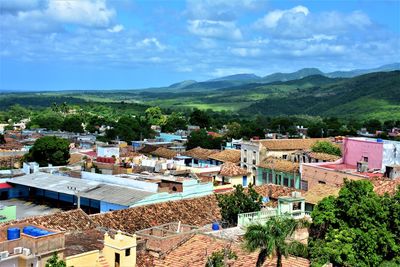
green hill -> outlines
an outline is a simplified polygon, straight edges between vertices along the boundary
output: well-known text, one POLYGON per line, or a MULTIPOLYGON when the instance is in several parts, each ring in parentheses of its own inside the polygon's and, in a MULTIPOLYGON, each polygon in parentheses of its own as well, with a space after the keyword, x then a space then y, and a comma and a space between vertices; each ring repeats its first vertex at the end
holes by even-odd
POLYGON ((341 79, 334 83, 330 83, 293 91, 288 95, 269 97, 252 104, 240 111, 249 114, 259 114, 280 115, 285 114, 289 115, 294 114, 322 115, 331 116, 369 118, 380 118, 378 119, 391 118, 396 119, 400 118, 400 71, 394 71, 392 72, 381 72, 368 74, 349 79, 341 79))

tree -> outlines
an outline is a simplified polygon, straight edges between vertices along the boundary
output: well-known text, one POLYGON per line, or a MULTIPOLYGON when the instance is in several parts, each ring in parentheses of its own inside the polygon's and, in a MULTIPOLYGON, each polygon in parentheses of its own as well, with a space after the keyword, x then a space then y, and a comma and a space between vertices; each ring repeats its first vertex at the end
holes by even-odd
POLYGON ((341 156, 341 151, 339 147, 335 145, 328 141, 317 141, 311 148, 311 149, 313 152, 324 153, 332 155, 341 156))
POLYGON ((51 258, 48 259, 45 265, 45 267, 66 267, 66 262, 60 259, 59 260, 57 253, 54 253, 51 258))
POLYGON ((197 109, 195 109, 190 115, 189 121, 192 125, 196 125, 202 127, 200 128, 205 128, 209 127, 211 123, 211 119, 208 113, 204 111, 197 109))
POLYGON ((199 146, 200 147, 210 149, 220 149, 223 141, 223 137, 214 137, 208 134, 206 130, 205 129, 201 129, 197 131, 194 131, 189 135, 187 144, 186 145, 187 149, 191 149, 199 146))
POLYGON ((372 119, 367 121, 364 123, 365 128, 367 128, 367 131, 371 133, 375 133, 378 130, 382 130, 382 125, 381 121, 380 121, 376 119, 372 119))
POLYGON ((239 139, 242 137, 242 129, 240 124, 236 122, 232 122, 227 125, 227 131, 226 135, 228 138, 239 139))
POLYGON ((63 119, 59 114, 51 113, 40 113, 39 115, 32 117, 31 121, 29 122, 28 127, 32 129, 33 128, 37 126, 39 127, 37 128, 44 128, 50 130, 60 130, 62 127, 63 123, 63 119))
POLYGON ((183 130, 187 128, 187 123, 186 119, 181 112, 173 112, 167 117, 166 122, 162 127, 162 130, 165 132, 174 132, 178 130, 183 130))
POLYGON ((134 140, 139 140, 145 138, 150 138, 154 136, 154 134, 150 127, 150 126, 147 120, 139 119, 141 118, 126 116, 122 116, 115 124, 113 128, 106 131, 106 140, 112 140, 118 138, 127 142, 130 142, 134 140))
POLYGON ((8 113, 9 114, 11 119, 15 122, 19 122, 20 120, 28 118, 30 114, 30 111, 27 109, 18 104, 17 104, 10 107, 8 113))
POLYGON ((373 186, 371 182, 367 180, 351 181, 346 180, 344 186, 340 191, 338 197, 332 197, 326 198, 317 204, 312 213, 312 218, 313 222, 310 228, 309 247, 310 257, 313 265, 320 266, 328 262, 332 263, 336 266, 378 266, 385 261, 400 261, 400 187, 394 196, 385 195, 379 197, 373 190, 373 186))
POLYGON ((52 164, 56 166, 61 165, 66 165, 68 161, 69 157, 69 142, 65 139, 60 138, 53 136, 46 136, 36 140, 29 152, 26 156, 26 161, 33 161, 37 162, 41 166, 45 166, 48 164, 52 164))
POLYGON ((252 184, 249 184, 247 193, 241 185, 234 185, 235 191, 230 194, 221 194, 217 195, 218 204, 221 210, 222 219, 230 226, 235 226, 237 223, 237 217, 239 213, 243 213, 259 211, 261 209, 262 201, 262 196, 257 193, 254 188, 252 184))
POLYGON ((83 133, 84 131, 82 126, 83 120, 82 118, 76 115, 70 115, 72 116, 67 116, 64 120, 62 124, 62 130, 75 133, 83 133))
MULTIPOLYGON (((288 237, 292 236, 295 230, 300 227, 301 223, 292 218, 284 216, 273 216, 264 224, 252 224, 247 227, 244 237, 244 246, 248 251, 252 252, 259 250, 256 266, 261 267, 269 255, 276 255, 277 259, 277 267, 282 267, 282 256, 287 257, 291 242, 288 242, 288 237)), ((299 244, 293 243, 297 246, 299 244)))
POLYGON ((146 108, 145 114, 146 118, 151 125, 158 125, 160 126, 165 124, 166 122, 166 118, 163 114, 160 108, 161 107, 155 106, 157 107, 151 107, 147 109, 146 108))
POLYGON ((229 247, 227 247, 218 251, 214 251, 211 256, 210 256, 207 258, 206 267, 221 267, 228 266, 225 264, 227 264, 226 260, 235 260, 238 258, 237 257, 236 253, 232 251, 229 247))

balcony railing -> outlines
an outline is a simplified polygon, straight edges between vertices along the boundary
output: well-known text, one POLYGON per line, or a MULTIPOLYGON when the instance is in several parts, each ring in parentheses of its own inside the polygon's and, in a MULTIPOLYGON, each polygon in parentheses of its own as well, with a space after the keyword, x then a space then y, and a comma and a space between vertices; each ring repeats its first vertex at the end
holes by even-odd
POLYGON ((306 211, 302 212, 301 210, 297 211, 293 211, 290 215, 289 213, 283 214, 278 214, 278 210, 274 208, 270 208, 271 209, 256 212, 244 213, 238 214, 238 226, 241 227, 248 226, 249 224, 258 223, 264 223, 269 220, 269 218, 276 216, 289 216, 295 219, 302 219, 306 217, 310 217, 311 216, 311 212, 306 211))

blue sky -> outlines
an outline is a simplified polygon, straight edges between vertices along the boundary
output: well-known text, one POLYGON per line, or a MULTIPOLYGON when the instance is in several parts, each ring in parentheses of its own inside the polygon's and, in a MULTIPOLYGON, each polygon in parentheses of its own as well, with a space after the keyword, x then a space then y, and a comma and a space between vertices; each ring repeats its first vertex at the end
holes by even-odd
POLYGON ((129 89, 168 85, 182 80, 193 79, 200 81, 222 76, 240 73, 253 73, 262 76, 275 72, 290 72, 306 67, 317 67, 324 71, 345 70, 360 68, 369 68, 400 61, 400 0, 384 1, 361 0, 357 1, 299 1, 210 0, 166 1, 104 0, 0 0, 0 90, 129 89))

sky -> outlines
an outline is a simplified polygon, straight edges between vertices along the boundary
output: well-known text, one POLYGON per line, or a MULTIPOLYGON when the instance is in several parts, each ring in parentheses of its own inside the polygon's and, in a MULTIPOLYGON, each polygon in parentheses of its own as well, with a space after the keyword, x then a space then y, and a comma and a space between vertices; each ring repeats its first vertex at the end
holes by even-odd
POLYGON ((381 1, 363 0, 310 1, 290 0, 285 1, 223 0, 189 0, 185 1, 121 0, 0 0, 0 91, 11 90, 31 91, 48 90, 132 89, 162 86, 185 80, 202 81, 223 76, 242 73, 252 73, 261 76, 276 72, 290 72, 306 67, 315 67, 325 71, 371 68, 400 61, 400 0, 381 1))

